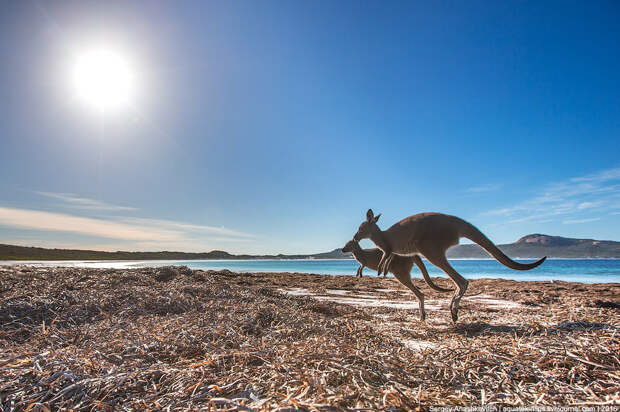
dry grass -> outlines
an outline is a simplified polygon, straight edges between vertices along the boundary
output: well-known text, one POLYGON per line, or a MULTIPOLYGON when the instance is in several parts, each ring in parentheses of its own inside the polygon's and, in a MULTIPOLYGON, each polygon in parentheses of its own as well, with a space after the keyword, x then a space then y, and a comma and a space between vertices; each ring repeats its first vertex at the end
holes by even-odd
MULTIPOLYGON (((427 324, 419 324, 417 311, 380 307, 360 307, 283 294, 278 289, 300 287, 325 295, 330 288, 395 300, 412 299, 395 280, 295 274, 238 274, 226 271, 203 271, 155 269, 113 270, 0 267, 0 407, 4 410, 143 410, 147 409, 192 410, 273 410, 279 408, 318 410, 364 409, 411 410, 430 405, 551 405, 618 404, 620 400, 620 284, 585 285, 576 283, 518 282, 499 280, 472 280, 468 295, 482 294, 521 303, 517 309, 498 310, 463 299, 460 323, 453 327, 444 308, 430 311, 427 324), (399 290, 395 292, 376 291, 382 288, 399 290)), ((441 296, 425 289, 430 301, 441 296)))

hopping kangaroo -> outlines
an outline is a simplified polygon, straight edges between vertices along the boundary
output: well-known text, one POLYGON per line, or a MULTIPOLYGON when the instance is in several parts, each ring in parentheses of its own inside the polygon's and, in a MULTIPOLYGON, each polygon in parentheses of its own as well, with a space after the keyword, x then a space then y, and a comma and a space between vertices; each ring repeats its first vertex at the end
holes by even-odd
MULTIPOLYGON (((442 292, 450 292, 453 290, 442 288, 434 284, 429 276, 425 266, 419 256, 416 255, 412 257, 395 256, 389 266, 389 271, 394 274, 397 279, 414 293, 419 302, 420 320, 424 321, 426 317, 426 313, 424 307, 424 296, 420 290, 412 283, 410 272, 414 262, 418 266, 425 280, 432 289, 442 292)), ((383 252, 379 249, 362 249, 357 241, 351 239, 342 249, 343 252, 352 252, 355 258, 360 264, 356 275, 361 277, 364 266, 377 271, 383 252)))
POLYGON ((379 273, 385 273, 394 255, 405 256, 414 256, 421 255, 445 272, 455 283, 458 289, 455 293, 450 304, 450 310, 453 321, 457 322, 459 304, 468 287, 468 281, 464 278, 450 265, 444 253, 451 247, 458 244, 461 237, 468 238, 482 247, 494 258, 507 267, 517 270, 530 270, 540 265, 546 257, 532 263, 524 264, 516 262, 508 257, 491 241, 473 225, 457 217, 438 213, 422 213, 410 216, 398 222, 385 231, 381 230, 376 223, 381 215, 374 216, 373 210, 369 209, 365 220, 360 226, 354 237, 356 241, 369 237, 383 253, 378 266, 379 273))

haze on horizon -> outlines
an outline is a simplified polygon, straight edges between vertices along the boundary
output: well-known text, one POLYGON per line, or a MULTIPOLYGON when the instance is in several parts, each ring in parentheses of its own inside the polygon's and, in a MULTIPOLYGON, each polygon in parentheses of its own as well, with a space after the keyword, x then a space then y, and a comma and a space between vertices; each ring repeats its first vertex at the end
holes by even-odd
POLYGON ((143 1, 121 2, 4 2, 0 7, 0 96, 0 243, 48 247, 110 250, 191 251, 225 250, 232 253, 318 253, 340 247, 353 236, 368 207, 381 214, 382 229, 411 214, 430 210, 456 215, 476 225, 496 243, 509 243, 529 233, 620 241, 620 25, 620 4, 609 0, 597 3, 535 2, 389 2, 257 2, 143 1))

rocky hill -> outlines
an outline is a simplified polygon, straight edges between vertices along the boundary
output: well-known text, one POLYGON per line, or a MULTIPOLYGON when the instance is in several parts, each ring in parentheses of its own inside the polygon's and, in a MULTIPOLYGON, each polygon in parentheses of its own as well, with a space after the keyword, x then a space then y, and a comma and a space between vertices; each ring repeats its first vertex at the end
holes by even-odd
MULTIPOLYGON (((521 238, 516 242, 509 244, 498 245, 501 250, 510 257, 517 258, 538 258, 543 256, 547 256, 551 258, 620 258, 620 242, 589 239, 579 239, 556 236, 552 236, 541 234, 531 234, 521 238)), ((472 244, 454 246, 448 251, 448 256, 454 258, 484 258, 489 256, 484 250, 477 245, 472 244)))

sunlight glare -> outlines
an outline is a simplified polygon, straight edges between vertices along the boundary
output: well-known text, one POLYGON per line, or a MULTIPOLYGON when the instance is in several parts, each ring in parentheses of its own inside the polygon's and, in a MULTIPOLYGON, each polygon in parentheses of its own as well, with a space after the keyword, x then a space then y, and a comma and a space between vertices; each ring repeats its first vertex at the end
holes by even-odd
POLYGON ((73 82, 77 96, 80 100, 93 106, 99 110, 109 111, 125 108, 130 104, 135 90, 135 77, 132 68, 125 57, 111 50, 102 49, 87 52, 79 56, 76 60, 73 75, 73 82))

